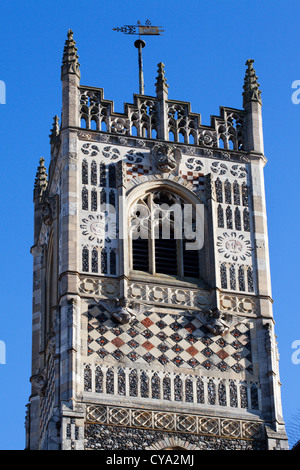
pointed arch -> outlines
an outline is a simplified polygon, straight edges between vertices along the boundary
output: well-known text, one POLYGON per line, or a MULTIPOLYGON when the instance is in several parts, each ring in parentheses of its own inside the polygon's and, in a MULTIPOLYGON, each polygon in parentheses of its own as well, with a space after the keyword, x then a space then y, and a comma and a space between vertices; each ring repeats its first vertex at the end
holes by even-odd
POLYGON ((180 278, 195 279, 202 278, 205 268, 205 259, 202 248, 204 236, 204 231, 208 230, 208 224, 204 221, 207 216, 206 208, 199 195, 193 192, 191 183, 181 184, 175 179, 157 179, 141 180, 140 184, 137 177, 127 192, 127 202, 129 223, 123 227, 124 235, 119 235, 128 241, 129 258, 127 268, 129 274, 136 270, 152 274, 160 273, 180 278), (159 220, 161 216, 157 213, 159 218, 153 218, 152 226, 150 220, 150 212, 155 205, 156 212, 161 204, 166 204, 162 199, 170 197, 171 218, 169 220, 170 236, 161 235, 159 220), (190 236, 195 234, 196 222, 200 228, 200 236, 195 239, 185 237, 186 225, 183 224, 183 214, 187 214, 189 210, 193 221, 190 225, 190 236), (170 256, 166 257, 166 252, 172 250, 172 266, 177 271, 173 273, 166 273, 164 266, 170 265, 170 256), (159 194, 161 200, 155 200, 159 194), (176 217, 181 217, 180 224, 176 217), (154 206, 149 201, 154 200, 154 206), (156 269, 158 261, 160 268, 156 269), (140 213, 142 215, 142 226, 140 213), (181 229, 181 235, 178 234, 181 229))

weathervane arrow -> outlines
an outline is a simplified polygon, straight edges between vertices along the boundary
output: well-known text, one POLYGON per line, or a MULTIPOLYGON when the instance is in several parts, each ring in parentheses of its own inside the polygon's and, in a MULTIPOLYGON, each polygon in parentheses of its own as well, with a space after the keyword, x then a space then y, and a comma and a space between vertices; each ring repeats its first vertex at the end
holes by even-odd
POLYGON ((137 35, 141 36, 142 35, 160 35, 164 31, 161 26, 152 26, 150 20, 146 20, 145 24, 143 26, 138 20, 137 25, 125 25, 121 27, 113 28, 114 31, 121 32, 125 34, 137 35))
POLYGON ((139 38, 142 36, 155 36, 160 35, 164 31, 161 26, 152 26, 150 20, 146 20, 144 26, 138 20, 137 25, 125 25, 121 27, 113 28, 114 31, 121 32, 125 34, 134 35, 138 35, 139 39, 135 41, 134 45, 138 50, 139 75, 139 88, 140 94, 144 94, 144 81, 143 70, 142 49, 146 46, 146 42, 139 38))

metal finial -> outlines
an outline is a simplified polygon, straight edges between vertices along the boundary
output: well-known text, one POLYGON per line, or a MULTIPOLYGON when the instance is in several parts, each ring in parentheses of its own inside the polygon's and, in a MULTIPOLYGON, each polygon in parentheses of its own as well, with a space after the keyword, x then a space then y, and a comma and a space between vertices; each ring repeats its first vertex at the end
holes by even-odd
POLYGON ((125 34, 138 35, 139 39, 135 41, 134 45, 138 50, 139 77, 139 93, 144 95, 144 79, 143 70, 142 49, 146 46, 146 42, 139 38, 142 36, 153 36, 160 35, 164 31, 161 26, 155 26, 151 25, 151 23, 148 18, 143 26, 138 20, 137 25, 125 25, 121 27, 113 28, 114 31, 121 32, 125 34))

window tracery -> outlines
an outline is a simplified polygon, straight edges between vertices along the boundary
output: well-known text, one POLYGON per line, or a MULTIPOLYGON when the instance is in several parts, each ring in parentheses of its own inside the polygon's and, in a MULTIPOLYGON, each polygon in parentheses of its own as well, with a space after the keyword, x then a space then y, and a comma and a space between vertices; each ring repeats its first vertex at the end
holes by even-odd
POLYGON ((164 190, 148 193, 137 201, 130 211, 130 222, 132 257, 131 262, 132 269, 147 272, 151 274, 157 273, 170 275, 172 276, 198 278, 200 273, 199 251, 187 249, 187 243, 193 240, 191 236, 195 235, 196 221, 195 209, 190 205, 187 210, 185 202, 180 196, 164 190), (184 218, 188 212, 189 211, 190 232, 186 235, 187 230, 184 218))

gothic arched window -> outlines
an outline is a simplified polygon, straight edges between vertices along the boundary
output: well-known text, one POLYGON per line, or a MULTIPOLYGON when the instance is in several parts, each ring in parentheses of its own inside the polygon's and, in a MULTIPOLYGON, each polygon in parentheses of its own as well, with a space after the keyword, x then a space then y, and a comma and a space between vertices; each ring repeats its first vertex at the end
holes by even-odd
POLYGON ((88 191, 86 187, 83 187, 82 192, 82 210, 88 210, 88 191))
POLYGON ((220 267, 220 272, 221 286, 223 289, 227 289, 227 271, 225 263, 222 263, 220 267))
POLYGON ((108 170, 108 184, 110 188, 115 188, 116 186, 116 166, 114 164, 110 164, 108 170))
POLYGON ((211 379, 209 379, 207 388, 208 392, 208 400, 209 404, 214 405, 215 405, 216 399, 216 389, 214 381, 211 379))
POLYGON ((129 395, 132 396, 137 396, 138 394, 138 377, 137 372, 136 370, 132 370, 129 375, 129 395))
POLYGON ((254 290, 253 273, 253 271, 251 267, 250 266, 247 270, 247 276, 248 290, 249 292, 253 292, 254 290))
POLYGON ((236 290, 236 281, 235 266, 233 265, 231 265, 229 269, 230 284, 230 288, 233 290, 236 290))
POLYGON ((160 397, 160 380, 156 372, 152 377, 151 380, 152 398, 157 399, 161 398, 160 397))
POLYGON ((224 185, 225 191, 225 203, 227 204, 231 204, 231 185, 229 181, 227 180, 226 180, 224 185))
POLYGON ((106 192, 104 188, 100 191, 100 206, 103 206, 101 205, 106 204, 106 192))
POLYGON ((98 273, 98 252, 97 248, 94 247, 92 251, 92 272, 94 273, 98 273))
POLYGON ((101 273, 103 274, 107 274, 107 252, 106 248, 103 248, 101 251, 101 273))
POLYGON ((242 203, 244 207, 248 207, 249 206, 249 202, 248 189, 247 184, 244 182, 242 185, 242 203))
POLYGON ((91 369, 90 365, 86 365, 84 369, 84 391, 91 391, 92 384, 91 373, 91 369))
POLYGON ((106 377, 106 393, 109 394, 114 394, 114 373, 112 368, 110 368, 107 370, 106 377))
POLYGON ((220 228, 224 228, 224 216, 223 209, 221 205, 222 204, 219 204, 217 210, 218 227, 220 228))
POLYGON ((106 166, 102 161, 100 164, 100 186, 102 187, 106 187, 106 166))
POLYGON ((88 272, 89 270, 89 251, 87 247, 85 245, 82 250, 82 271, 84 272, 88 272))
POLYGON ((88 184, 88 164, 86 159, 85 158, 82 162, 82 184, 84 185, 88 184))
POLYGON ((170 378, 167 374, 163 379, 163 399, 166 400, 171 400, 171 383, 170 378))
POLYGON ((238 181, 234 181, 233 186, 233 192, 234 204, 236 205, 240 205, 240 188, 238 183, 236 182, 238 181))
POLYGON ((188 402, 193 402, 193 384, 191 379, 186 379, 185 384, 185 401, 188 402))
POLYGON ((122 367, 121 366, 118 370, 118 394, 121 395, 125 395, 125 373, 122 367))
POLYGON ((100 366, 98 366, 96 367, 95 378, 95 391, 99 393, 103 393, 103 373, 100 366))
POLYGON ((194 206, 185 202, 182 198, 173 193, 164 190, 149 193, 138 200, 131 210, 130 218, 131 246, 132 251, 131 264, 131 269, 155 274, 165 274, 182 278, 200 278, 199 249, 190 249, 192 244, 197 247, 196 221, 196 210, 194 206))
POLYGON ((196 385, 197 397, 197 403, 204 403, 204 384, 202 379, 198 377, 196 385))
POLYGON ((229 205, 226 209, 226 220, 227 228, 229 229, 233 229, 232 212, 231 208, 229 205))
POLYGON ((243 214, 244 231, 250 231, 250 220, 249 213, 248 209, 244 209, 243 214))
POLYGON ((95 161, 92 161, 91 166, 91 172, 90 179, 91 185, 97 185, 97 165, 95 161))
POLYGON ((234 214, 235 222, 235 228, 236 230, 240 230, 242 229, 241 222, 241 215, 240 211, 238 207, 236 207, 235 210, 234 214))
POLYGON ((174 380, 174 395, 175 401, 182 401, 182 381, 178 374, 174 380))
POLYGON ((238 274, 239 288, 240 291, 245 291, 245 272, 243 266, 240 266, 238 270, 238 274))
POLYGON ((215 186, 216 196, 217 202, 222 203, 223 201, 223 192, 222 183, 220 179, 218 177, 215 182, 215 186))
POLYGON ((91 210, 93 211, 97 211, 97 192, 95 188, 93 188, 91 192, 91 210))
POLYGON ((221 380, 218 386, 218 400, 220 405, 222 406, 226 406, 227 404, 226 393, 226 389, 224 380, 221 380))

